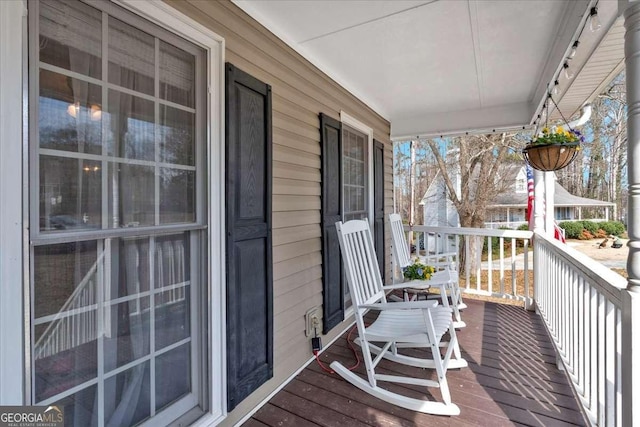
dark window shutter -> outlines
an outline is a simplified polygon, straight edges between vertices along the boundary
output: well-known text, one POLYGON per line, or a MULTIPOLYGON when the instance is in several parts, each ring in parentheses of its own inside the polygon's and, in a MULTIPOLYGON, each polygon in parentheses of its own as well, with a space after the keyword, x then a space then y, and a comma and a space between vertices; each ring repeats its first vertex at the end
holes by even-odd
POLYGON ((339 245, 335 223, 342 219, 342 181, 341 177, 342 141, 341 122, 320 113, 322 169, 322 214, 321 218, 323 261, 323 334, 327 333, 344 319, 344 299, 343 278, 339 245))
POLYGON ((226 226, 227 362, 228 408, 229 412, 248 395, 273 376, 273 297, 271 195, 272 172, 271 87, 238 69, 231 64, 226 64, 226 226))
POLYGON ((381 274, 384 282, 385 272, 385 230, 384 207, 384 146, 381 142, 374 140, 374 229, 374 241, 376 253, 381 274))

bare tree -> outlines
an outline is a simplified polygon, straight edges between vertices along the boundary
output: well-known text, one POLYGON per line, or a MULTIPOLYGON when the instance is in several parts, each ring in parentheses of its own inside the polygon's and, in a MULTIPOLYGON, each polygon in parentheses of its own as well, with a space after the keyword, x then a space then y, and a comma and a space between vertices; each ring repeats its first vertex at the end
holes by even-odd
POLYGON ((434 140, 427 141, 436 160, 437 166, 446 186, 448 195, 458 212, 461 226, 482 228, 486 219, 487 207, 498 195, 506 191, 514 183, 501 178, 506 174, 505 163, 509 153, 512 149, 510 145, 511 139, 506 133, 487 135, 477 135, 454 138, 456 154, 445 158, 434 140), (460 195, 457 194, 453 174, 459 174, 460 186, 460 195))
MULTIPOLYGON (((514 182, 510 179, 503 179, 507 176, 511 177, 513 173, 512 168, 521 168, 522 162, 516 165, 507 161, 510 157, 512 139, 513 135, 499 134, 464 136, 453 139, 453 149, 442 145, 438 145, 433 139, 427 141, 447 189, 447 195, 457 210, 461 226, 466 227, 483 228, 486 219, 488 207, 496 198, 500 194, 506 191, 514 182), (459 180, 459 195, 456 186, 456 180, 459 180), (448 156, 443 155, 442 151, 449 152, 448 156)), ((469 244, 470 262, 471 271, 474 272, 479 261, 481 252, 478 239, 471 239, 469 244)), ((465 254, 463 249, 461 256, 465 254)))

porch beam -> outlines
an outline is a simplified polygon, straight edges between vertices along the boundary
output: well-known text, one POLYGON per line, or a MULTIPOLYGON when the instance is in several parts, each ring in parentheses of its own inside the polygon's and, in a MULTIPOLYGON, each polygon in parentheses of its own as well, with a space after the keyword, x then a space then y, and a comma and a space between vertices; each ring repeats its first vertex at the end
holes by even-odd
POLYGON ((622 425, 629 426, 640 424, 640 405, 633 403, 640 398, 640 366, 632 360, 640 354, 640 1, 619 1, 619 8, 624 7, 625 29, 625 57, 628 113, 627 132, 627 150, 629 194, 628 199, 628 219, 629 251, 627 263, 628 282, 627 291, 624 295, 622 315, 621 349, 622 365, 622 425))

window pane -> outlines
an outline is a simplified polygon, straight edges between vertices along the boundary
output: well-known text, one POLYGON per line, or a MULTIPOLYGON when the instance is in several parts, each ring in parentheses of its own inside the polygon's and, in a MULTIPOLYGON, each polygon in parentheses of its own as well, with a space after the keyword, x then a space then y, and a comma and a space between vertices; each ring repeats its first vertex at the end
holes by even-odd
POLYGON ((155 57, 155 44, 154 37, 116 19, 109 17, 109 69, 108 74, 109 82, 133 90, 150 95, 154 95, 155 57))
POLYGON ((101 52, 101 12, 78 1, 58 0, 43 0, 39 3, 40 9, 40 16, 39 27, 40 31, 39 46, 40 61, 85 75, 100 79, 102 75, 101 52))
POLYGON ((74 242, 34 247, 34 288, 35 292, 34 305, 34 318, 38 318, 59 313, 88 307, 96 303, 97 269, 97 246, 95 241, 88 241, 84 242, 74 242))
POLYGON ((195 57, 187 52, 161 41, 160 44, 160 97, 165 100, 191 107, 195 107, 195 57))
POLYGON ((156 274, 155 289, 164 290, 155 295, 155 329, 156 351, 190 336, 190 307, 189 300, 190 284, 188 271, 188 266, 190 262, 187 241, 184 235, 159 238, 156 243, 156 274))
POLYGON ((150 326, 149 297, 141 297, 105 308, 104 329, 105 338, 104 343, 104 363, 106 372, 136 360, 149 354, 150 326))
POLYGON ((34 371, 35 398, 37 402, 53 396, 97 377, 97 350, 96 311, 94 309, 83 313, 59 318, 54 321, 35 325, 34 330, 34 371))
POLYGON ((62 399, 53 404, 63 409, 65 424, 67 426, 97 426, 97 405, 96 396, 98 387, 94 385, 62 399))
POLYGON ((156 411, 190 392, 191 388, 191 379, 190 375, 191 369, 191 354, 189 342, 163 354, 156 359, 156 372, 155 376, 156 382, 156 411))
POLYGON ((195 220, 195 172, 183 170, 167 168, 160 168, 160 224, 194 222, 195 220))
POLYGON ((111 220, 110 227, 126 227, 149 226, 155 224, 155 188, 154 167, 126 164, 112 163, 110 169, 109 188, 111 201, 115 206, 111 207, 116 214, 111 220))
POLYGON ((110 90, 108 96, 107 136, 109 149, 108 154, 118 157, 142 160, 155 160, 155 125, 154 102, 113 90, 110 90))
POLYGON ((150 416, 150 371, 149 362, 138 365, 106 380, 104 385, 105 391, 105 425, 110 426, 128 426, 136 424, 150 416))
POLYGON ((130 238, 118 239, 119 243, 118 247, 120 264, 114 273, 119 277, 119 280, 112 282, 111 294, 105 297, 107 300, 136 295, 136 294, 149 291, 150 273, 149 248, 149 237, 137 239, 130 238))
POLYGON ((101 163, 93 161, 49 156, 40 156, 40 231, 55 231, 59 230, 74 231, 88 231, 100 228, 101 224, 101 163))
POLYGON ((160 107, 160 127, 159 125, 161 155, 160 162, 185 165, 194 165, 194 148, 195 142, 194 138, 195 120, 195 114, 162 105, 160 107))
POLYGON ((39 125, 40 146, 44 148, 92 154, 100 154, 102 141, 101 120, 102 115, 101 88, 96 85, 49 71, 40 70, 39 125))

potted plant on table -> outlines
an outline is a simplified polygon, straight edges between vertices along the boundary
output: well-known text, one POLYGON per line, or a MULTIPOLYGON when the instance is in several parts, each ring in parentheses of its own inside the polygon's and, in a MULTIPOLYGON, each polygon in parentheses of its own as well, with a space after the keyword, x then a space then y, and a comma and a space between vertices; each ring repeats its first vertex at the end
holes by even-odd
POLYGON ((540 135, 534 137, 530 142, 523 150, 523 155, 526 161, 532 168, 543 171, 553 171, 561 169, 570 164, 575 158, 584 139, 581 133, 574 129, 567 130, 562 127, 558 127, 551 130, 545 126, 540 135))
POLYGON ((435 268, 431 266, 428 266, 419 262, 413 262, 415 263, 408 266, 403 269, 403 275, 405 279, 410 280, 429 280, 434 272, 435 272, 435 268))

